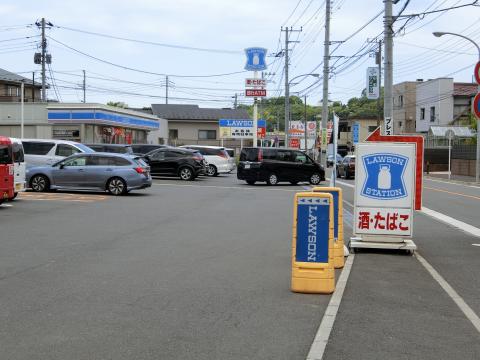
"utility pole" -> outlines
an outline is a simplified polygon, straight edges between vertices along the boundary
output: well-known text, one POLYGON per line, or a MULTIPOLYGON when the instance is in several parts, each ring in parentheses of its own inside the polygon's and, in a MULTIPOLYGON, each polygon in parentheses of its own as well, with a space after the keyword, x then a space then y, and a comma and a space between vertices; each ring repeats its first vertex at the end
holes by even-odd
POLYGON ((291 28, 286 27, 280 31, 285 32, 285 91, 285 147, 288 147, 288 135, 290 119, 290 103, 289 80, 289 44, 298 41, 289 41, 289 33, 296 32, 301 32, 303 29, 298 30, 294 30, 291 28))
POLYGON ((304 132, 305 146, 305 150, 306 154, 308 150, 308 144, 307 146, 308 141, 307 128, 307 95, 304 95, 304 132))
POLYGON ((235 93, 234 98, 234 109, 237 109, 237 104, 238 104, 237 100, 238 102, 238 97, 237 93, 235 93))
POLYGON ((83 71, 83 87, 82 85, 83 89, 83 103, 86 103, 86 72, 85 70, 81 70, 83 71))
POLYGON ((24 137, 24 94, 25 90, 24 86, 24 82, 22 79, 21 84, 21 139, 25 138, 24 137))
POLYGON ((32 102, 35 102, 35 73, 33 70, 32 75, 32 102))
POLYGON ((46 51, 47 43, 45 35, 45 18, 42 18, 41 23, 41 39, 42 37, 41 44, 41 65, 42 87, 42 101, 45 102, 46 100, 46 74, 45 70, 46 56, 46 51))
POLYGON ((377 102, 377 110, 378 114, 377 121, 377 127, 380 127, 382 115, 380 111, 381 107, 381 81, 382 77, 381 73, 382 69, 381 62, 382 64, 382 40, 378 40, 378 52, 376 52, 376 63, 378 66, 378 71, 379 75, 378 79, 379 85, 379 96, 377 102))
POLYGON ((393 125, 393 54, 393 19, 392 14, 393 0, 384 0, 385 5, 384 28, 384 41, 385 51, 384 74, 384 119, 389 118, 393 125))
POLYGON ((166 81, 165 96, 165 104, 168 104, 168 92, 169 82, 168 75, 166 75, 166 81))
MULTIPOLYGON (((329 57, 330 34, 330 24, 331 2, 330 0, 326 0, 325 34, 324 48, 323 73, 323 90, 322 113, 322 132, 326 131, 327 131, 328 111, 328 93, 329 71, 329 57)), ((325 148, 321 147, 321 151, 320 156, 321 162, 325 169, 327 164, 327 146, 325 143, 325 148), (322 155, 323 151, 326 151, 323 157, 322 155)), ((322 140, 325 135, 322 133, 322 140)))
POLYGON ((290 116, 290 112, 289 91, 289 72, 288 74, 289 66, 289 54, 288 50, 289 44, 289 30, 287 26, 284 31, 285 31, 285 88, 285 124, 284 128, 285 134, 285 143, 284 147, 287 148, 288 146, 288 136, 290 116))

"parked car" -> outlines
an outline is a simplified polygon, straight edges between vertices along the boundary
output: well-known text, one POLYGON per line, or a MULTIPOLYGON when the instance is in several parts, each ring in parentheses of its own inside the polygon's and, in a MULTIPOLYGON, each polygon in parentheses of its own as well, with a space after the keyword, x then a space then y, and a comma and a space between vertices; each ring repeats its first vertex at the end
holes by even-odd
POLYGON ((337 165, 337 176, 339 177, 343 177, 346 179, 348 179, 355 176, 355 155, 348 155, 343 158, 343 159, 341 163, 337 165))
POLYGON ((117 153, 120 154, 129 154, 133 155, 135 153, 134 152, 131 145, 129 144, 84 144, 87 146, 97 152, 117 153))
POLYGON ((14 198, 21 192, 25 191, 26 187, 26 167, 23 144, 21 140, 16 138, 10 138, 12 145, 12 150, 14 165, 14 198))
POLYGON ((206 171, 208 176, 216 176, 222 173, 229 173, 235 169, 235 159, 228 154, 224 147, 212 146, 190 145, 185 145, 180 147, 197 151, 201 153, 204 157, 206 161, 207 165, 206 171))
POLYGON ((40 192, 57 189, 94 190, 107 191, 113 195, 122 195, 132 190, 146 188, 151 186, 152 180, 149 167, 140 157, 135 157, 128 155, 105 153, 90 153, 86 154, 75 154, 50 166, 33 167, 27 169, 27 182, 33 191, 40 192))
POLYGON ((144 155, 154 150, 161 148, 167 147, 167 145, 163 145, 145 144, 132 144, 131 147, 133 151, 134 154, 139 155, 144 155))
POLYGON ((204 158, 199 152, 184 148, 164 147, 150 152, 144 156, 144 158, 150 167, 152 175, 165 176, 172 176, 179 177, 183 180, 193 180, 198 176, 204 174, 206 170, 206 163, 204 158))
MULTIPOLYGON (((327 167, 332 167, 333 165, 333 154, 329 154, 327 158, 327 167)), ((343 157, 339 154, 337 153, 336 159, 337 165, 343 160, 343 157)))
POLYGON ((234 159, 235 157, 235 149, 231 148, 225 148, 225 150, 229 155, 230 157, 234 159))
POLYGON ((325 180, 325 172, 324 168, 303 152, 297 150, 276 148, 243 148, 241 152, 237 172, 237 178, 245 181, 251 185, 258 181, 265 181, 270 185, 276 185, 278 182, 285 181, 295 184, 301 181, 309 181, 311 184, 316 185, 325 180))
POLYGON ((49 139, 51 140, 39 139, 22 139, 25 156, 24 157, 27 168, 29 167, 36 166, 51 165, 67 157, 77 153, 93 153, 94 150, 80 143, 64 140, 57 140, 49 139))

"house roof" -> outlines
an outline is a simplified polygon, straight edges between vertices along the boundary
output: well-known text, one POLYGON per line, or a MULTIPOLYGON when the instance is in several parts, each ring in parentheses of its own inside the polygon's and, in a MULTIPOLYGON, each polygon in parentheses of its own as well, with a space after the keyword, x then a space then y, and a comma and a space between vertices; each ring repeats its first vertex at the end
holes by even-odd
POLYGON ((231 109, 209 108, 201 108, 197 105, 169 104, 152 104, 152 113, 158 117, 170 120, 208 120, 231 119, 250 119, 250 117, 245 109, 231 109))
POLYGON ((475 136, 471 129, 467 127, 455 126, 430 126, 430 133, 435 136, 440 137, 447 137, 447 131, 451 130, 456 137, 471 137, 475 136))
POLYGON ((454 96, 467 96, 472 97, 476 95, 478 91, 478 85, 473 83, 454 83, 453 97, 454 96))
MULTIPOLYGON (((0 81, 16 83, 19 83, 23 81, 25 85, 32 85, 32 80, 22 76, 8 71, 0 68, 0 81)), ((41 83, 35 82, 35 86, 41 87, 41 83)))

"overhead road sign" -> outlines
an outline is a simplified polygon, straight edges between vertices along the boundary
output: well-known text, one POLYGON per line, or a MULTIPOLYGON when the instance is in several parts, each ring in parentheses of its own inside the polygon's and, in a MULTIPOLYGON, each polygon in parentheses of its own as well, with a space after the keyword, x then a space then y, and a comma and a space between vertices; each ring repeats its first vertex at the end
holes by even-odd
POLYGON ((323 293, 328 294, 334 292, 335 286, 333 229, 333 198, 331 194, 327 193, 302 192, 295 194, 294 202, 294 210, 292 246, 292 269, 291 288, 293 292, 310 293, 323 293))
POLYGON ((388 142, 411 143, 416 143, 416 158, 415 181, 415 191, 414 210, 421 210, 422 206, 422 198, 423 176, 423 166, 424 144, 424 138, 420 135, 402 135, 384 136, 380 134, 380 128, 378 128, 369 135, 365 141, 370 142, 388 142))
POLYGON ((246 48, 245 52, 247 59, 244 69, 250 71, 261 71, 267 69, 266 61, 266 57, 267 49, 258 47, 246 48))
POLYGON ((265 89, 246 89, 245 92, 245 96, 248 97, 266 97, 267 95, 267 93, 265 89))
POLYGON ((248 87, 261 88, 262 90, 265 86, 266 88, 266 79, 258 79, 252 78, 248 78, 246 79, 245 80, 245 86, 248 87))
POLYGON ((378 248, 383 244, 385 248, 416 250, 416 245, 411 241, 413 222, 413 208, 415 184, 416 143, 386 143, 361 143, 356 146, 355 200, 354 205, 354 235, 359 237, 352 240, 351 247, 369 247, 370 243, 375 243, 378 248))

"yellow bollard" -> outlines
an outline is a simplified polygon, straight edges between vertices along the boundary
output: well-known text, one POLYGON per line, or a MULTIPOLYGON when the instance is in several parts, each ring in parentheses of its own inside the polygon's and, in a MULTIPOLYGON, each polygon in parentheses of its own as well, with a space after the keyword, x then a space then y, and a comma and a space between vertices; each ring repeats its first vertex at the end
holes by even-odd
POLYGON ((329 294, 334 292, 335 286, 333 223, 333 196, 327 193, 302 192, 295 194, 294 203, 293 233, 292 242, 292 269, 291 288, 292 292, 311 293, 320 293, 329 294))
POLYGON ((312 192, 323 192, 327 193, 332 194, 334 203, 334 267, 337 269, 343 268, 345 263, 344 254, 344 242, 343 219, 343 200, 342 189, 338 187, 314 187, 312 192))

